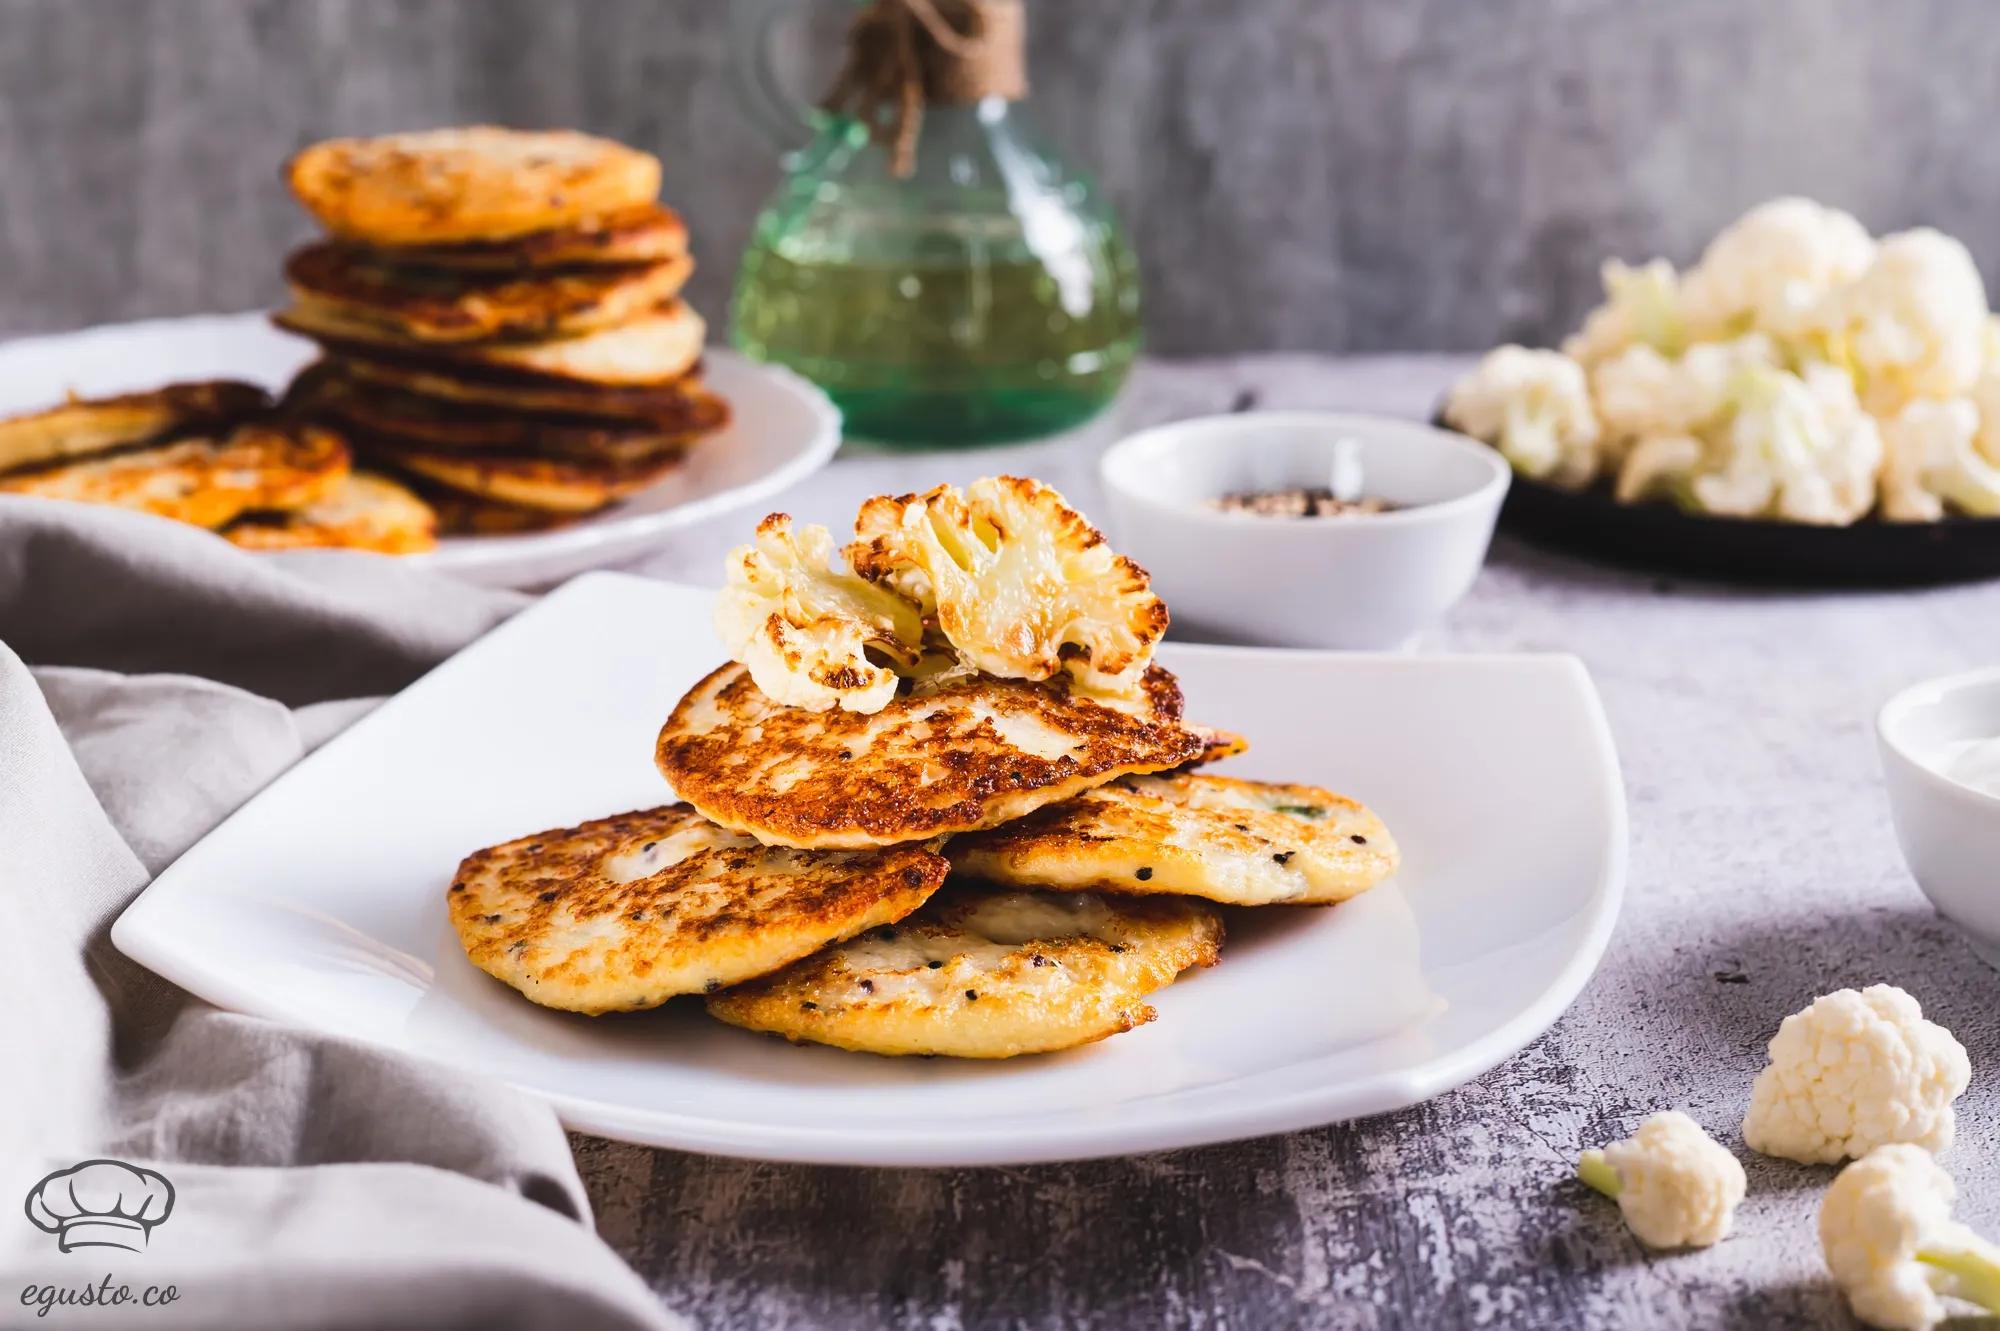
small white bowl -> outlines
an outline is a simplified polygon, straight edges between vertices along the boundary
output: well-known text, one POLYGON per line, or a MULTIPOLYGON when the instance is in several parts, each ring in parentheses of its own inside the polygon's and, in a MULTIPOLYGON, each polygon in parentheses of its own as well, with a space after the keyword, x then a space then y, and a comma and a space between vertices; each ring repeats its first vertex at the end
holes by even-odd
POLYGON ((1470 588, 1483 562, 1511 473, 1497 452, 1463 436, 1398 418, 1300 411, 1243 413, 1183 421, 1139 432, 1109 449, 1100 464, 1117 546, 1148 570, 1178 625, 1253 644, 1363 649, 1400 647, 1442 616, 1470 588), (1314 518, 1283 518, 1218 511, 1208 503, 1228 493, 1328 485, 1339 439, 1356 440, 1365 494, 1394 506, 1390 512, 1314 518))
POLYGON ((2000 737, 2000 668, 1989 668, 1919 683, 1893 696, 1878 713, 1877 733, 1893 821, 1904 856, 1920 888, 1944 918, 1959 927, 1983 961, 2000 969, 2000 799, 1945 776, 1939 767, 1947 747, 1957 741, 2000 737))

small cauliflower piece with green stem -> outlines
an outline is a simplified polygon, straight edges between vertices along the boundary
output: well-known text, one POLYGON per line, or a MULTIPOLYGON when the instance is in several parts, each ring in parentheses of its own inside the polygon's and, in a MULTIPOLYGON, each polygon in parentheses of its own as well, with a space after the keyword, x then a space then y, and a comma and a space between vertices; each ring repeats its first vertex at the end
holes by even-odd
POLYGON ((1587 315, 1581 329, 1563 342, 1561 352, 1587 367, 1622 352, 1638 343, 1670 356, 1677 355, 1687 343, 1686 330, 1681 313, 1677 274, 1672 264, 1661 258, 1636 267, 1610 259, 1599 270, 1607 299, 1587 315))
POLYGON ((1945 1298, 1961 1299, 1988 1313, 2000 1313, 2000 1249, 1951 1217, 1956 1188, 1949 1174, 1921 1147, 1902 1143, 1880 1146, 1843 1170, 1829 1187, 1819 1212, 1818 1227, 1825 1262, 1857 1317, 1871 1326, 1897 1331, 1927 1331, 1953 1314, 1945 1298))
POLYGON ((1654 1248, 1707 1247, 1725 1237, 1747 1189, 1745 1171, 1732 1154, 1713 1139, 1689 1116, 1676 1110, 1655 1113, 1629 1138, 1583 1153, 1578 1169, 1579 1178, 1590 1187, 1617 1200, 1628 1227, 1646 1246, 1654 1248))
POLYGON ((1699 341, 1731 337, 1757 328, 1783 335, 1796 329, 1827 292, 1859 278, 1873 262, 1876 245, 1865 228, 1851 215, 1808 199, 1789 197, 1769 201, 1750 210, 1711 240, 1698 263, 1682 275, 1679 286, 1681 308, 1692 337, 1699 341))
POLYGON ((1470 373, 1452 387, 1443 412, 1447 424, 1496 447, 1520 474, 1566 489, 1582 489, 1597 475, 1599 430, 1584 372, 1579 363, 1557 352, 1507 345, 1489 352, 1470 373))
POLYGON ((1879 983, 1862 990, 1844 989, 1817 998, 1808 1007, 1785 1018, 1768 1047, 1769 1062, 1754 1081, 1743 1133, 1747 1145, 1763 1154, 1805 1163, 1835 1163, 1892 1143, 1907 1143, 1935 1152, 1950 1146, 1956 1126, 1952 1103, 1970 1084, 1970 1063, 1965 1049, 1945 1028, 1924 1019, 1918 1001, 1900 988, 1879 983))
POLYGON ((1915 400, 1881 428, 1886 452, 1881 475, 1883 517, 1896 522, 1930 522, 1942 519, 1947 505, 1970 516, 1984 517, 2000 516, 2000 466, 1983 454, 1980 445, 1982 422, 1980 409, 1971 399, 1915 400))
POLYGON ((1967 393, 1979 377, 1986 358, 1989 312, 1981 275, 1963 243, 1934 229, 1920 228, 1883 238, 1870 267, 1853 283, 1831 290, 1803 320, 1803 335, 1819 356, 1852 371, 1869 412, 1890 417, 1915 398, 1954 398, 1967 393))
POLYGON ((727 561, 727 581, 717 601, 714 626, 733 659, 744 664, 758 688, 776 702, 817 712, 836 707, 861 714, 879 711, 895 696, 899 678, 892 665, 915 666, 922 651, 923 627, 918 607, 853 575, 832 570, 832 539, 825 527, 809 526, 795 532, 788 514, 771 514, 758 524, 755 543, 734 549, 727 561))

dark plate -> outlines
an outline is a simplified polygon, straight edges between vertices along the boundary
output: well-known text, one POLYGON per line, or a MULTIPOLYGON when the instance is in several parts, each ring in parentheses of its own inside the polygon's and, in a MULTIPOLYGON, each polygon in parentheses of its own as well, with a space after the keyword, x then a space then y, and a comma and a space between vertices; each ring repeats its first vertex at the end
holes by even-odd
MULTIPOLYGON (((1605 488, 1572 493, 1514 474, 1500 519, 1501 528, 1535 545, 1647 571, 1736 583, 1827 588, 1937 585, 2000 578, 2000 519, 1949 517, 1937 523, 1889 523, 1869 517, 1845 528, 1691 514, 1667 502, 1619 504, 1605 488)), ((1440 408, 1430 423, 1449 431, 1440 408)))
POLYGON ((1952 517, 1936 523, 1891 523, 1869 518, 1844 528, 1690 514, 1668 503, 1618 504, 1605 491, 1567 492, 1515 475, 1504 505, 1499 525, 1531 543, 1650 571, 1734 582, 1821 587, 1910 586, 2000 578, 2000 519, 1952 517))

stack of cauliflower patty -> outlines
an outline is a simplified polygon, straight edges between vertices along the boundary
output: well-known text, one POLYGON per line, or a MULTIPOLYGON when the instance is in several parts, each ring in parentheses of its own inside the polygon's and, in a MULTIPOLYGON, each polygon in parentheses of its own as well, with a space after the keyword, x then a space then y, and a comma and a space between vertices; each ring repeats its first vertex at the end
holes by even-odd
POLYGON ((1316 787, 1233 780, 1190 770, 1244 749, 1241 737, 1184 722, 1180 686, 1151 656, 1168 619, 1143 570, 1120 556, 1050 487, 1005 476, 864 504, 840 571, 829 532, 772 514, 731 558, 716 625, 734 659, 693 686, 658 734, 657 764, 683 803, 529 836, 469 856, 448 890, 451 917, 473 962, 540 1004, 593 1014, 654 1007, 679 994, 704 993, 709 1013, 734 1025, 858 1051, 991 1058, 1072 1048, 1153 1020, 1146 994, 1217 958, 1224 929, 1215 905, 1334 904, 1392 875, 1398 850, 1382 822, 1361 805, 1316 787))
POLYGON ((275 322, 320 344, 326 355, 295 381, 288 400, 303 412, 338 427, 365 460, 404 479, 430 499, 452 531, 530 531, 594 511, 657 482, 679 466, 692 445, 725 425, 729 410, 699 380, 704 321, 677 296, 693 269, 682 220, 657 202, 661 164, 649 154, 582 134, 475 127, 316 144, 293 158, 286 175, 296 197, 332 234, 291 254, 285 267, 293 302, 275 322))

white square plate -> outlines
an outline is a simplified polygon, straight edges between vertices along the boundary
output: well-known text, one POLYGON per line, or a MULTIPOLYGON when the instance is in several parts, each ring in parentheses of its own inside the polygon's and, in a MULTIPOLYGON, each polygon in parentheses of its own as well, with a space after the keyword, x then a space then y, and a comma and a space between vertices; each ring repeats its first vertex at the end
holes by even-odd
POLYGON ((1153 996, 1157 1022, 1076 1052, 991 1063, 883 1058, 784 1044, 711 1022, 693 999, 650 1013, 589 1018, 536 1008, 465 961, 445 920, 444 891, 461 856, 481 845, 667 799, 651 757, 657 729, 682 691, 718 662, 706 592, 608 573, 576 580, 444 664, 281 777, 167 870, 117 922, 112 938, 126 954, 220 1006, 367 1040, 498 1076, 549 1098, 572 1128, 650 1145, 772 1159, 871 1165, 991 1165, 1149 1151, 1307 1127, 1412 1105, 1485 1072, 1547 1028, 1580 989, 1607 944, 1622 892, 1627 830, 1622 784, 1602 711, 1583 667, 1568 656, 1419 658, 1168 645, 1160 658, 1181 677, 1192 719, 1245 733, 1254 747, 1228 771, 1324 785, 1371 803, 1396 833, 1406 860, 1398 879, 1342 907, 1231 911, 1222 962, 1153 996))

